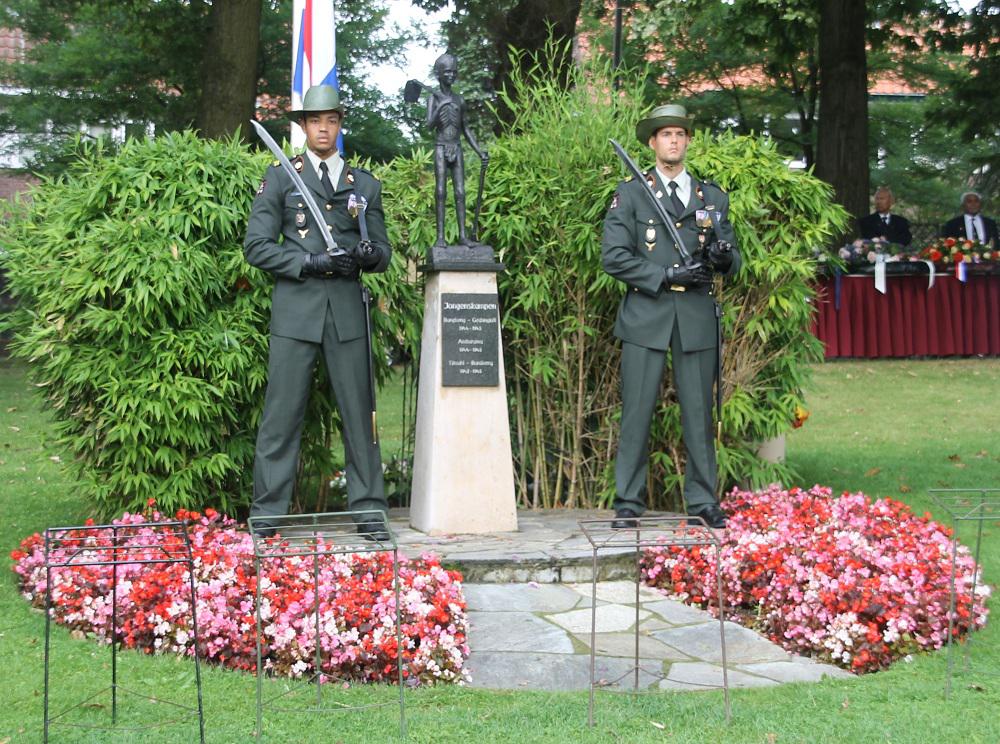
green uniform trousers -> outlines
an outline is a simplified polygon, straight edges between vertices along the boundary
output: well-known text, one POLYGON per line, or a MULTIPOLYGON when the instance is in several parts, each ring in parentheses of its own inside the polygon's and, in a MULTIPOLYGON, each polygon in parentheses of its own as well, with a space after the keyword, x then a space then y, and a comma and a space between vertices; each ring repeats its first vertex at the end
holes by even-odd
MULTIPOLYGON (((616 489, 615 510, 627 508, 641 515, 646 509, 646 485, 648 469, 651 421, 659 396, 667 352, 623 342, 622 351, 622 412, 619 447, 615 465, 616 489)), ((681 350, 680 335, 675 322, 670 341, 674 382, 680 407, 683 438, 687 457, 684 479, 684 501, 689 512, 716 502, 717 468, 712 429, 712 398, 717 352, 716 348, 685 352, 681 350)))
POLYGON ((268 383, 262 420, 258 433, 254 469, 254 499, 250 516, 261 517, 286 514, 291 500, 305 415, 317 352, 322 350, 331 388, 341 417, 346 466, 348 506, 350 510, 388 510, 382 474, 380 448, 373 440, 366 340, 362 337, 343 342, 338 339, 333 318, 328 305, 322 340, 320 344, 274 335, 270 337, 268 383))

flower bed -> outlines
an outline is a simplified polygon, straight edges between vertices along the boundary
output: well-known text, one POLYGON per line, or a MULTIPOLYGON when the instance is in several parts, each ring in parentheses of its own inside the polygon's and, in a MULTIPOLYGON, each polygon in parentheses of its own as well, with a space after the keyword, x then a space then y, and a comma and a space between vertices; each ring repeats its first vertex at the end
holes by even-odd
MULTIPOLYGON (((392 554, 385 553, 322 556, 320 560, 320 638, 324 672, 341 679, 393 682, 396 678, 395 596, 392 584, 392 554)), ((209 509, 204 515, 181 511, 176 518, 189 519, 194 561, 200 646, 204 659, 233 669, 256 671, 255 570, 251 535, 236 530, 235 522, 209 509)), ((459 573, 443 569, 436 558, 427 554, 417 560, 399 559, 404 677, 410 685, 466 681, 467 623, 459 573)), ((118 566, 118 639, 124 646, 152 653, 193 654, 188 573, 184 563, 118 566)), ((270 673, 294 677, 312 676, 316 638, 313 589, 314 560, 307 557, 263 561, 261 613, 264 627, 264 669, 270 673)), ((53 568, 52 619, 57 622, 108 644, 111 632, 111 566, 53 568)), ((11 554, 23 595, 36 607, 45 608, 45 541, 36 533, 11 554)), ((125 514, 116 524, 137 527, 128 539, 145 546, 169 539, 141 526, 148 521, 145 516, 125 514)))
MULTIPOLYGON (((822 659, 860 673, 875 671, 916 650, 940 648, 947 641, 952 532, 926 516, 916 517, 905 504, 886 498, 873 502, 862 493, 834 496, 828 487, 786 490, 773 486, 758 492, 732 491, 721 504, 731 516, 720 556, 727 617, 760 632, 789 651, 822 659)), ((660 548, 649 549, 643 557, 642 568, 646 582, 685 602, 716 612, 716 548, 660 548)), ((958 637, 986 623, 989 588, 979 581, 974 608, 970 607, 974 563, 967 548, 959 546, 956 583, 957 609, 953 634, 958 637)))

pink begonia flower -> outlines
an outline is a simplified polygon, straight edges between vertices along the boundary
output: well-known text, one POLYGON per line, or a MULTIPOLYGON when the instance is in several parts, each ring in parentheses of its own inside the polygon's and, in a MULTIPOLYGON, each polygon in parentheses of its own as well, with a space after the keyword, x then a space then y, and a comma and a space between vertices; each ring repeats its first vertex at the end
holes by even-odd
MULTIPOLYGON (((727 617, 762 632, 789 651, 831 661, 859 673, 881 669, 919 649, 937 649, 947 642, 952 542, 950 531, 926 517, 915 516, 905 504, 889 499, 872 501, 862 493, 833 495, 830 488, 786 489, 773 485, 756 492, 733 490, 721 504, 730 516, 721 551, 721 567, 727 617)), ((675 598, 717 613, 715 548, 711 547, 673 548, 649 548, 643 559, 644 580, 675 598)), ((957 609, 951 616, 956 637, 985 625, 990 587, 979 580, 973 590, 974 560, 965 546, 959 546, 956 570, 957 609)))
MULTIPOLYGON (((392 554, 380 553, 321 556, 319 576, 320 646, 323 652, 321 679, 395 682, 397 656, 402 652, 404 679, 407 685, 467 682, 468 624, 460 574, 444 569, 436 557, 426 553, 416 560, 399 558, 402 649, 397 648, 392 554)), ((177 519, 189 518, 201 655, 215 664, 250 671, 256 670, 256 574, 251 536, 237 531, 234 520, 207 509, 205 515, 178 513, 177 519)), ((124 646, 152 653, 194 654, 188 572, 184 564, 121 564, 117 573, 118 641, 124 646)), ((284 561, 264 561, 260 585, 264 669, 269 673, 293 677, 313 676, 316 646, 314 568, 311 557, 298 557, 284 561)), ((112 566, 77 566, 52 569, 52 619, 94 636, 99 642, 110 643, 112 566)), ((37 534, 24 540, 12 556, 23 596, 37 607, 45 607, 45 541, 37 534)), ((143 558, 161 557, 177 539, 148 526, 143 514, 126 514, 114 524, 132 528, 118 533, 127 544, 146 547, 143 558)), ((77 535, 96 555, 108 536, 96 528, 77 535)), ((155 511, 149 519, 161 519, 155 511)))

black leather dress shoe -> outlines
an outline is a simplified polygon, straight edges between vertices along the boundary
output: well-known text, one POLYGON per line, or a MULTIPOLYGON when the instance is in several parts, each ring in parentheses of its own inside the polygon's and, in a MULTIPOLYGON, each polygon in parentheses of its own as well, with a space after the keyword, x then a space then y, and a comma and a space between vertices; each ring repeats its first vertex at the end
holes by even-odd
POLYGON ((615 518, 610 525, 614 529, 621 529, 636 528, 638 525, 636 519, 639 515, 629 508, 624 508, 615 510, 615 518))
POLYGON ((375 542, 389 542, 390 536, 383 519, 375 519, 357 523, 357 532, 367 540, 375 542))
POLYGON ((260 539, 264 539, 274 537, 276 533, 276 528, 268 525, 257 524, 252 529, 253 535, 260 539))
POLYGON ((727 519, 725 514, 717 504, 713 503, 688 512, 688 516, 701 518, 706 523, 708 527, 715 529, 724 529, 727 525, 727 519))

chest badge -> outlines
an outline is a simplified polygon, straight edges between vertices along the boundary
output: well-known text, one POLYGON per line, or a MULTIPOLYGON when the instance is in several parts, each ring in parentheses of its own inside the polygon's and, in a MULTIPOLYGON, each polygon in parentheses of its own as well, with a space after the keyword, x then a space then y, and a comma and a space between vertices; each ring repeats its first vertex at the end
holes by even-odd
POLYGON ((309 232, 309 228, 304 228, 306 229, 301 229, 297 230, 298 233, 300 237, 300 239, 305 239, 305 238, 309 232))
POLYGON ((295 217, 295 226, 300 229, 305 227, 306 223, 306 214, 302 211, 297 211, 295 217))

